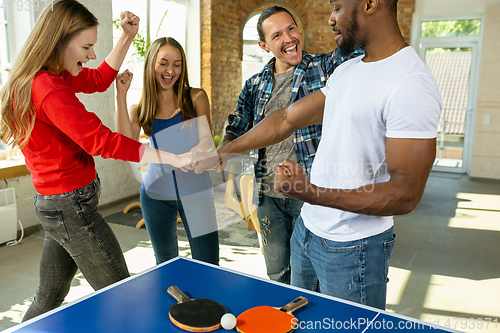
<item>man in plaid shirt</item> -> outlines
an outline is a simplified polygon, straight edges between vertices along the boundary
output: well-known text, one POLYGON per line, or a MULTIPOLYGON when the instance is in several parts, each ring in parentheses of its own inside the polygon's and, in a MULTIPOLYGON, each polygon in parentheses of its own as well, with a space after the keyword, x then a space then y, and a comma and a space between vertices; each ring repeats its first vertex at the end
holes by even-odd
MULTIPOLYGON (((239 96, 235 112, 229 116, 226 134, 219 147, 244 134, 268 115, 323 87, 334 70, 346 59, 364 54, 361 49, 356 49, 350 57, 340 57, 337 49, 327 54, 312 55, 302 50, 302 38, 295 20, 285 8, 277 6, 267 7, 261 14, 257 26, 260 41, 259 45, 265 52, 272 52, 275 57, 268 62, 261 72, 247 80, 239 96)), ((321 125, 313 125, 297 130, 288 138, 277 144, 258 150, 258 159, 255 166, 256 186, 258 197, 257 213, 260 226, 267 271, 269 279, 290 284, 290 239, 296 219, 299 217, 303 201, 289 198, 274 190, 274 166, 288 159, 297 162, 309 173, 321 136, 321 125)))

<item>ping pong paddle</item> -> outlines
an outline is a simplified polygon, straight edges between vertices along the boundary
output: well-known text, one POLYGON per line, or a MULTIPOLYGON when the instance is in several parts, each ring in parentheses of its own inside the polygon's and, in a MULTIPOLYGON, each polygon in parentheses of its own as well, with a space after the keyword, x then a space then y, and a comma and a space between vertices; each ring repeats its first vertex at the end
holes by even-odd
POLYGON ((236 328, 238 332, 245 333, 279 333, 292 332, 294 323, 292 321, 295 317, 290 313, 306 305, 309 301, 304 297, 301 296, 281 308, 277 308, 269 306, 260 306, 249 309, 240 314, 237 318, 236 328))
POLYGON ((224 306, 217 302, 206 298, 192 299, 187 296, 176 286, 172 286, 168 288, 167 292, 179 302, 171 306, 169 312, 169 317, 173 324, 182 329, 192 332, 207 332, 215 330, 221 327, 221 318, 226 312, 224 306))

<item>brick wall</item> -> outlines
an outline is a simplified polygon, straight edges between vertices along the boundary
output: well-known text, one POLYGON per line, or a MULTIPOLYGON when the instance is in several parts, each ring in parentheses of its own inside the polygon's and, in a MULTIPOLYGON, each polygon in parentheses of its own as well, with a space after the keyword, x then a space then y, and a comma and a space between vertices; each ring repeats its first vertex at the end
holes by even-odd
POLYGON ((202 86, 206 91, 209 97, 212 110, 212 121, 216 134, 221 132, 225 116, 234 110, 234 107, 241 85, 242 33, 239 14, 240 0, 227 0, 221 1, 201 0, 202 29, 201 46, 202 54, 202 86))
MULTIPOLYGON (((287 8, 295 15, 304 37, 304 49, 311 53, 320 53, 330 51, 336 47, 328 21, 332 8, 328 0, 282 0, 278 3, 258 0, 201 0, 202 32, 202 86, 208 93, 212 110, 212 121, 214 132, 218 135, 222 134, 224 123, 228 115, 234 111, 241 86, 242 32, 247 19, 270 5, 278 4, 287 8)), ((400 0, 398 7, 398 21, 406 40, 410 41, 411 20, 416 0, 400 0)))
POLYGON ((304 49, 311 54, 329 52, 337 47, 333 37, 332 29, 328 23, 332 11, 332 7, 329 1, 321 0, 308 0, 308 8, 305 21, 304 42, 305 40, 304 49))
POLYGON ((403 36, 409 44, 411 39, 411 34, 412 16, 415 9, 415 0, 398 0, 398 22, 403 36))

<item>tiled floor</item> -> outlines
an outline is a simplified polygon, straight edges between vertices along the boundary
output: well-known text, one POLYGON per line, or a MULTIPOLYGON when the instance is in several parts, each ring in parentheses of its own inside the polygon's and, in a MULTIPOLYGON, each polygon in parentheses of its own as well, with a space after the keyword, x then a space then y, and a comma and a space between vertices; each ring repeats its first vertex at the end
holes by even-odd
MULTIPOLYGON (((471 332, 500 332, 500 184, 471 181, 465 176, 457 176, 442 174, 431 174, 422 202, 416 211, 408 215, 395 217, 395 229, 398 239, 391 261, 387 303, 387 310, 419 319, 447 324, 456 329, 471 332)), ((41 232, 25 238, 20 245, 12 247, 0 246, 0 331, 19 323, 36 289, 39 256, 43 240, 41 232)), ((134 274, 154 265, 153 253, 146 231, 114 224, 112 226, 122 246, 130 272, 134 274)), ((266 278, 264 260, 257 245, 247 246, 221 245, 221 266, 266 278)), ((80 273, 75 279, 67 301, 74 300, 93 291, 80 273)), ((238 222, 231 228, 239 228, 240 232, 231 233, 234 243, 245 243, 237 238, 255 231, 247 231, 243 222, 238 222)), ((122 210, 127 202, 101 211, 105 216, 122 210)), ((181 255, 189 255, 189 247, 185 240, 180 240, 181 255)))

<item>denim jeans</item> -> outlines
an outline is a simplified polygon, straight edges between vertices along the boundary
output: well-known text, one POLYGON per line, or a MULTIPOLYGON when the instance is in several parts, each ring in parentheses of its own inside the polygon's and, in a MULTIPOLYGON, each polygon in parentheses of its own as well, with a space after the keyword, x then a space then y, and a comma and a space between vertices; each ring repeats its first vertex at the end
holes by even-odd
POLYGON ((263 196, 261 205, 257 207, 257 214, 261 231, 264 254, 266 264, 267 274, 271 280, 280 282, 290 284, 290 239, 295 225, 295 221, 299 216, 303 202, 301 201, 289 198, 276 198, 264 195, 263 196))
POLYGON ((129 274, 121 248, 112 230, 98 210, 100 187, 99 179, 97 178, 91 183, 83 187, 70 192, 54 195, 44 195, 36 194, 35 199, 35 209, 37 217, 45 231, 45 235, 40 264, 39 283, 34 300, 24 316, 23 321, 27 320, 61 305, 70 288, 72 281, 78 268, 95 291, 129 276, 129 274))
POLYGON ((142 213, 144 218, 147 231, 153 246, 157 265, 178 256, 179 253, 177 235, 177 212, 179 212, 190 244, 191 250, 192 258, 217 265, 219 261, 219 242, 215 210, 215 205, 213 196, 194 196, 177 200, 162 200, 154 198, 153 194, 141 189, 140 197, 142 213), (197 231, 192 233, 197 237, 193 237, 191 231, 197 231))
POLYGON ((386 231, 374 236, 354 241, 340 242, 333 241, 319 237, 314 234, 305 227, 301 217, 297 220, 291 242, 292 256, 291 262, 292 272, 291 283, 295 286, 319 292, 385 310, 389 262, 396 240, 392 227, 386 231))

